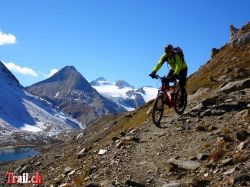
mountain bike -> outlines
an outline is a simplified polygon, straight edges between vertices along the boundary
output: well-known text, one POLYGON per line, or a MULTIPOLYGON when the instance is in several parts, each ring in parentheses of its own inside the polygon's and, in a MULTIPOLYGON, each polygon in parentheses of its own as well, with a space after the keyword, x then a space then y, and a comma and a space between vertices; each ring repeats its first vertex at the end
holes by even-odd
POLYGON ((158 91, 158 94, 154 102, 152 112, 152 117, 153 123, 157 126, 159 126, 164 112, 164 105, 168 105, 169 108, 175 107, 174 108, 177 114, 182 114, 184 111, 186 107, 187 103, 187 94, 186 89, 185 87, 181 88, 179 85, 179 82, 176 78, 173 85, 172 86, 166 85, 165 81, 163 80, 167 79, 165 77, 161 77, 157 75, 156 74, 156 79, 160 79, 162 83, 162 84, 158 91))

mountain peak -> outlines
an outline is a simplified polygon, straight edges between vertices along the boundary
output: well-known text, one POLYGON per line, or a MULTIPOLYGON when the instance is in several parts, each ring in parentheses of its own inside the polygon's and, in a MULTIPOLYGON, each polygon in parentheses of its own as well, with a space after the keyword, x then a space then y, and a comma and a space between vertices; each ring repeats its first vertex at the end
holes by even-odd
POLYGON ((101 76, 102 77, 97 78, 96 81, 106 81, 106 79, 105 78, 101 76))
POLYGON ((66 71, 70 70, 73 71, 77 71, 75 67, 73 66, 65 66, 65 67, 60 70, 62 71, 66 71))
POLYGON ((98 78, 90 82, 90 85, 93 86, 100 86, 102 84, 110 84, 110 82, 105 79, 105 78, 101 76, 101 77, 98 78), (100 83, 101 82, 103 83, 100 83))
POLYGON ((58 90, 62 89, 64 91, 62 92, 67 92, 69 90, 85 90, 86 92, 90 92, 92 91, 92 87, 91 87, 86 79, 78 72, 74 66, 65 66, 65 67, 58 71, 58 72, 47 79, 31 86, 30 87, 34 86, 34 85, 38 86, 39 85, 50 85, 51 92, 53 90, 58 90))
POLYGON ((17 79, 5 65, 1 60, 0 62, 0 76, 1 82, 6 83, 6 82, 15 84, 19 86, 21 86, 18 80, 17 79))
POLYGON ((130 85, 130 84, 123 80, 119 80, 115 82, 115 85, 119 87, 120 89, 123 88, 127 87, 135 89, 134 88, 134 86, 130 85))

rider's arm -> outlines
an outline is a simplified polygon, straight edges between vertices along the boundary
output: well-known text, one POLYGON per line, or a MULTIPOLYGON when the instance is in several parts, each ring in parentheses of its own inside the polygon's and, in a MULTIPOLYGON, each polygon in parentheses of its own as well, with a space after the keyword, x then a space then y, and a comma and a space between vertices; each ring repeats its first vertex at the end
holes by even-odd
POLYGON ((166 60, 166 54, 163 54, 157 64, 154 68, 153 71, 157 72, 162 66, 163 64, 166 60))
POLYGON ((179 73, 182 67, 182 61, 179 55, 177 54, 175 55, 176 65, 174 73, 175 75, 179 75, 179 73))

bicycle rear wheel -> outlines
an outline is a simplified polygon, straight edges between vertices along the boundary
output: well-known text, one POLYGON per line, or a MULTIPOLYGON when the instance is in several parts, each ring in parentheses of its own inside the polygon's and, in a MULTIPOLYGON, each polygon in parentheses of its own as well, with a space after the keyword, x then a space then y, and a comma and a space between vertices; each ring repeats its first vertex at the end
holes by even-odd
POLYGON ((159 94, 155 100, 154 103, 152 111, 152 119, 153 123, 157 126, 159 126, 163 115, 164 109, 164 96, 161 94, 159 94))
POLYGON ((181 114, 183 113, 186 107, 187 103, 187 93, 185 88, 181 89, 179 86, 178 88, 174 95, 174 108, 176 112, 176 113, 181 114))

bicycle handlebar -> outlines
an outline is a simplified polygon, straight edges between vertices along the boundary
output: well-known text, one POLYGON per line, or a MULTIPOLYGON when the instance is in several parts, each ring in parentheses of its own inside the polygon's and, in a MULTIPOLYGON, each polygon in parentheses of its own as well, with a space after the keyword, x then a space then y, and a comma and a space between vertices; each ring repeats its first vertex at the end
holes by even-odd
POLYGON ((164 79, 164 76, 162 77, 158 75, 156 75, 155 79, 164 79))
MULTIPOLYGON (((165 81, 163 80, 167 78, 164 76, 162 77, 158 75, 155 75, 155 79, 161 79, 159 80, 163 81, 165 81)), ((174 85, 175 83, 176 85, 177 80, 175 77, 174 85)))

